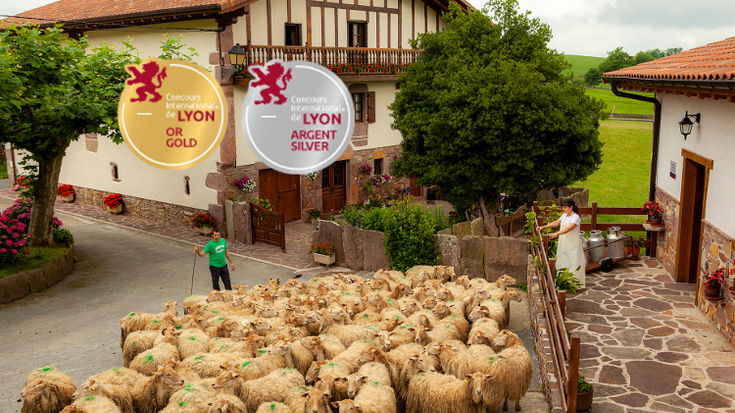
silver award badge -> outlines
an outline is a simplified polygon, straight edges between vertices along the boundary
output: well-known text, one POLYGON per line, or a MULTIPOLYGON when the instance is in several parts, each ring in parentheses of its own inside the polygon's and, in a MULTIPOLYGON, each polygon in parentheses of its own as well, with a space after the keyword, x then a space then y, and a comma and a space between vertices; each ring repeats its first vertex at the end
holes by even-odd
POLYGON ((311 62, 272 60, 263 66, 251 66, 247 69, 254 77, 251 81, 244 102, 242 115, 244 133, 251 148, 263 163, 274 169, 287 174, 305 174, 322 170, 338 159, 349 145, 354 128, 354 108, 351 95, 341 79, 325 67, 311 62))

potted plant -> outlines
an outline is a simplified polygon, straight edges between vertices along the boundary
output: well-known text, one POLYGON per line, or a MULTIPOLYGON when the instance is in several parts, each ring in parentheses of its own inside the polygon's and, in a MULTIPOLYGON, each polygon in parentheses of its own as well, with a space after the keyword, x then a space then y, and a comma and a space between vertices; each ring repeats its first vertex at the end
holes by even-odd
POLYGON ((724 281, 724 268, 720 268, 709 274, 705 274, 705 289, 704 294, 705 298, 709 299, 714 300, 721 298, 721 286, 724 281))
POLYGON ((113 214, 121 214, 123 207, 123 202, 121 194, 117 193, 108 195, 104 198, 103 202, 107 209, 109 211, 113 214))
POLYGON ((625 239, 624 242, 626 249, 626 253, 632 256, 632 259, 637 259, 640 253, 640 249, 645 245, 644 243, 645 241, 643 237, 634 235, 625 239))
POLYGON ((242 178, 235 180, 235 185, 239 187, 243 192, 248 193, 252 192, 256 185, 256 183, 247 176, 243 176, 242 178))
POLYGON ((577 387, 577 395, 576 412, 587 412, 591 411, 593 396, 593 389, 592 385, 587 382, 584 377, 578 374, 577 387))
POLYGON ((655 227, 659 227, 662 226, 661 221, 662 208, 658 201, 648 201, 644 203, 641 209, 646 212, 648 216, 648 220, 645 222, 648 224, 655 227))
POLYGON ((57 197, 63 201, 68 203, 74 201, 75 195, 74 187, 68 184, 62 184, 57 189, 57 197))
POLYGON ((367 162, 364 162, 358 166, 358 169, 359 175, 366 176, 370 176, 372 173, 374 168, 372 167, 374 166, 367 162))
POLYGON ((317 220, 321 218, 321 211, 315 208, 312 208, 307 211, 307 218, 306 222, 309 223, 313 221, 317 220))
POLYGON ((216 219, 207 212, 199 213, 195 215, 192 221, 195 229, 202 235, 209 236, 213 231, 213 229, 216 225, 216 219))
POLYGON ((557 291, 563 290, 575 295, 577 294, 577 290, 580 286, 580 280, 573 274, 581 267, 579 267, 574 271, 572 271, 567 268, 561 269, 557 269, 555 278, 557 291))
POLYGON ((334 248, 328 241, 326 244, 320 244, 316 245, 311 242, 311 247, 308 254, 313 254, 314 260, 318 263, 328 265, 333 265, 336 259, 335 255, 334 248))

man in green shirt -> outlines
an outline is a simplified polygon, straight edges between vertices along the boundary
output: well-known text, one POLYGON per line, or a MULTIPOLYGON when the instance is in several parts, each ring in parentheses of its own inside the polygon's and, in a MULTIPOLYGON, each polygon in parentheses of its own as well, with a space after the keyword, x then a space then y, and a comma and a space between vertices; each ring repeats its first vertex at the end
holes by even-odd
POLYGON ((213 290, 220 290, 219 285, 219 278, 221 277, 226 290, 232 290, 226 259, 230 262, 232 270, 235 270, 234 262, 231 257, 225 240, 221 236, 220 229, 214 228, 212 235, 212 240, 201 250, 199 246, 195 246, 195 250, 198 255, 202 257, 209 253, 209 266, 212 278, 213 290))

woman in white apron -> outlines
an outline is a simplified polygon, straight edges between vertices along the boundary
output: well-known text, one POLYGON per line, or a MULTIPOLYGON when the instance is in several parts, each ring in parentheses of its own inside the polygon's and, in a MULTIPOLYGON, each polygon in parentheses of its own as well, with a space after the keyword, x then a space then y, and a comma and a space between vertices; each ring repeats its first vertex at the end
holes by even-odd
POLYGON ((568 268, 580 282, 580 288, 585 287, 585 267, 586 263, 579 229, 581 220, 578 214, 578 208, 575 203, 571 198, 563 198, 561 204, 563 214, 560 219, 546 225, 538 227, 539 231, 551 227, 560 227, 559 232, 548 234, 551 239, 559 238, 556 260, 556 270, 568 268))

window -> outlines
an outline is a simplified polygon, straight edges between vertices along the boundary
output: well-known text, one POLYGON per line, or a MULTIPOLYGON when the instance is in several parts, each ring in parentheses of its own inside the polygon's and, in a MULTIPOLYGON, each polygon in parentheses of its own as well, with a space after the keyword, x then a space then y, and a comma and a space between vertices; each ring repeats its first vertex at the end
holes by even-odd
POLYGON ((362 22, 348 22, 348 47, 367 47, 366 23, 362 22))
POLYGON ((301 24, 297 24, 285 23, 285 39, 284 41, 286 46, 301 46, 301 24))
POLYGON ((382 165, 383 167, 383 158, 379 158, 381 159, 374 159, 374 175, 381 175, 383 174, 382 169, 383 171, 382 165))
POLYGON ((119 172, 118 165, 115 163, 110 163, 111 167, 111 172, 112 178, 114 182, 118 182, 122 181, 119 179, 119 172))
POLYGON ((352 93, 352 97, 355 110, 355 122, 364 122, 364 93, 352 93))
POLYGON ((189 176, 185 176, 184 178, 185 184, 185 193, 186 195, 190 195, 190 183, 189 185, 190 178, 189 176))

